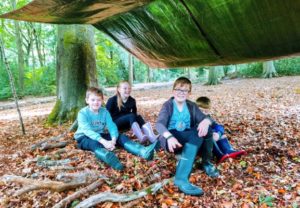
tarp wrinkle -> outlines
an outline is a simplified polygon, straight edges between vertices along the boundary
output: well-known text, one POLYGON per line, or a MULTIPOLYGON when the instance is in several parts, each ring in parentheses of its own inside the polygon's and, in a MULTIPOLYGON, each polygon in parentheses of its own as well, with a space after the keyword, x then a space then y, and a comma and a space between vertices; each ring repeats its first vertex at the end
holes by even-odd
POLYGON ((194 0, 75 0, 34 0, 23 8, 4 14, 0 17, 19 20, 60 24, 91 24, 108 35, 123 47, 151 67, 178 67, 208 65, 221 65, 273 59, 285 56, 300 55, 300 1, 290 0, 194 0))

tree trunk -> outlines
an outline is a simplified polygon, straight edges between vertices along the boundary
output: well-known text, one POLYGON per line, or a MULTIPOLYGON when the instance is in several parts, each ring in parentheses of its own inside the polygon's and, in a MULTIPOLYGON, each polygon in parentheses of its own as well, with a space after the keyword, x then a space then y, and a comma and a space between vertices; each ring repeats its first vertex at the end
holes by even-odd
POLYGON ((128 60, 129 74, 128 72, 129 76, 129 80, 128 78, 130 84, 133 85, 133 80, 134 82, 133 75, 134 77, 133 72, 133 58, 131 54, 128 55, 128 60))
POLYGON ((185 69, 187 73, 187 77, 191 80, 191 73, 190 68, 186 67, 185 69))
POLYGON ((274 61, 267 61, 263 63, 263 77, 266 78, 272 78, 274 75, 274 77, 278 76, 276 70, 274 66, 274 61))
POLYGON ((152 82, 152 71, 148 65, 146 66, 147 68, 147 81, 148 83, 152 82))
POLYGON ((206 85, 215 85, 220 84, 219 80, 218 79, 218 69, 219 71, 218 67, 214 66, 215 67, 210 67, 209 70, 208 83, 207 81, 206 85))
POLYGON ((98 86, 96 71, 96 65, 94 35, 94 30, 92 26, 82 25, 59 25, 58 28, 57 62, 57 100, 54 108, 48 118, 48 123, 62 123, 71 120, 75 120, 78 110, 85 105, 85 93, 88 87, 93 86, 98 86))
POLYGON ((35 42, 36 50, 37 50, 38 58, 41 68, 42 67, 44 66, 44 62, 42 53, 41 48, 41 42, 37 33, 35 25, 33 27, 33 34, 35 42))
MULTIPOLYGON (((22 92, 24 89, 24 54, 22 46, 23 45, 22 40, 20 26, 18 21, 14 21, 15 28, 16 34, 16 42, 18 54, 18 62, 19 80, 19 88, 22 92)), ((11 0, 11 3, 14 9, 16 9, 16 2, 15 0, 11 0)))

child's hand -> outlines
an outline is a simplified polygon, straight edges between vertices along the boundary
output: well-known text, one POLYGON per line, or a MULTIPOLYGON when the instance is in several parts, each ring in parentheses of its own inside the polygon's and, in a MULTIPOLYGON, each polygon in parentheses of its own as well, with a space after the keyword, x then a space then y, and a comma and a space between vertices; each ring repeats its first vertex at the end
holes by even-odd
POLYGON ((111 140, 115 147, 117 139, 118 138, 113 137, 112 140, 111 140))
POLYGON ((168 144, 168 148, 170 152, 174 152, 174 150, 178 147, 182 147, 182 146, 175 137, 173 137, 167 140, 168 144))
POLYGON ((197 129, 198 131, 198 135, 199 137, 203 137, 207 135, 209 127, 211 123, 212 122, 208 119, 204 119, 204 120, 200 122, 197 129))
POLYGON ((108 141, 104 139, 101 139, 100 142, 107 150, 111 151, 115 149, 115 145, 112 141, 108 141))
POLYGON ((214 141, 218 141, 220 139, 220 135, 218 133, 214 132, 213 133, 213 137, 214 141))

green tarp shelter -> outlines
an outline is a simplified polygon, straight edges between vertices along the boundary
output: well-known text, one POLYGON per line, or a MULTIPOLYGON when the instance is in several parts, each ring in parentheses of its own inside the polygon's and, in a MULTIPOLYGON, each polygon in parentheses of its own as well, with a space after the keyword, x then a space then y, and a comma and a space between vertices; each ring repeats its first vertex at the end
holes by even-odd
POLYGON ((39 22, 62 24, 91 24, 111 37, 123 47, 145 63, 152 67, 170 67, 212 65, 222 65, 264 60, 300 54, 300 0, 294 0, 35 0, 24 7, 1 16, 3 18, 39 22))

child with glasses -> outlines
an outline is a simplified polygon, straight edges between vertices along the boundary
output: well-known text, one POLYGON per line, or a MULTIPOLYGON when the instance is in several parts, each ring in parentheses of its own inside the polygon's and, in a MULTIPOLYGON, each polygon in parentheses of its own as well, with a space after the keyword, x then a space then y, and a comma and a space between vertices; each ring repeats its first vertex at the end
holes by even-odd
MULTIPOLYGON (((219 164, 228 158, 235 158, 242 155, 247 154, 246 151, 242 150, 235 150, 230 143, 226 135, 225 136, 224 126, 219 124, 215 122, 214 121, 212 125, 214 142, 213 151, 214 154, 217 158, 219 164)), ((201 111, 209 115, 209 110, 211 107, 211 102, 209 98, 207 97, 201 96, 203 97, 197 97, 196 102, 201 111)))
POLYGON ((157 131, 165 138, 161 140, 161 144, 168 152, 182 153, 176 168, 174 183, 183 193, 190 195, 201 195, 204 193, 202 189, 194 185, 189 182, 189 177, 192 170, 195 159, 201 146, 203 146, 202 159, 204 172, 211 177, 218 177, 220 172, 211 164, 213 141, 210 126, 212 124, 212 120, 200 111, 196 104, 188 99, 191 92, 192 86, 191 81, 184 77, 179 77, 174 83, 172 92, 173 96, 163 104, 162 108, 159 113, 156 125, 157 131))

